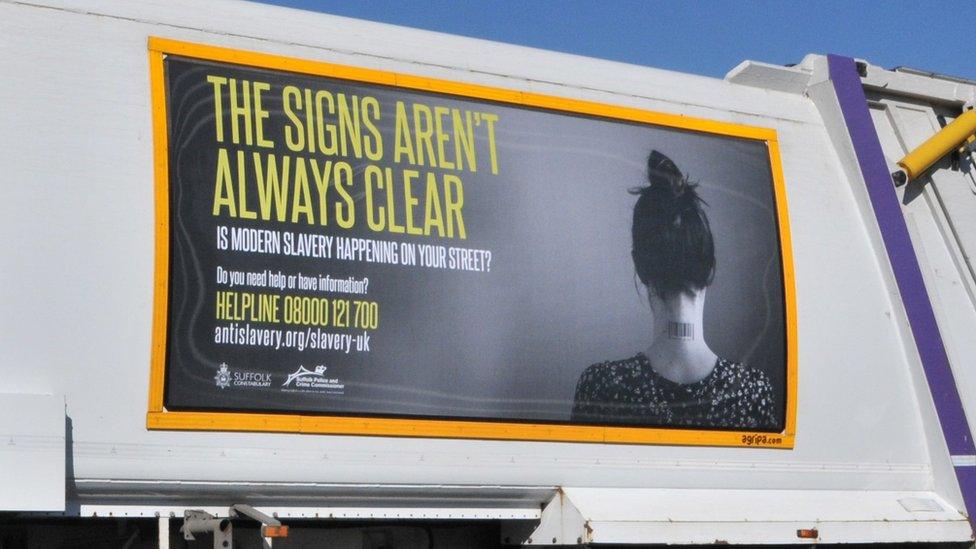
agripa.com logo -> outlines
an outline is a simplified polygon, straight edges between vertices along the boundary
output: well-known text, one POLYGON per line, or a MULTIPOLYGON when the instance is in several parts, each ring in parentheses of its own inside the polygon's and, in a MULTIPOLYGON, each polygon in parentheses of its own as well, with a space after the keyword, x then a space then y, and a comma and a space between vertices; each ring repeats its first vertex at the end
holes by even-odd
POLYGON ((266 388, 271 386, 271 374, 258 372, 242 371, 232 371, 226 363, 221 363, 217 372, 214 378, 216 386, 222 389, 230 387, 257 388, 266 388))
POLYGON ((323 365, 317 365, 313 371, 301 365, 296 371, 288 375, 285 381, 282 385, 282 390, 292 392, 317 392, 329 394, 343 394, 345 386, 338 378, 326 376, 327 366, 323 365))

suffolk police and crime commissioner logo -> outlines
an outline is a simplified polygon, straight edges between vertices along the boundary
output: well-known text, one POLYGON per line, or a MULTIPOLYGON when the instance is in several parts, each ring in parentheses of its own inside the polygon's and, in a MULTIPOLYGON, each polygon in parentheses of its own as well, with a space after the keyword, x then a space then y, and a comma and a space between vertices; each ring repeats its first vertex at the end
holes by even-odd
MULTIPOLYGON (((345 386, 338 378, 328 378, 325 374, 327 367, 323 365, 316 366, 314 370, 309 370, 302 365, 294 372, 288 375, 281 387, 282 392, 321 392, 331 394, 343 394, 345 386)), ((222 390, 231 387, 256 388, 270 388, 272 383, 272 375, 267 373, 232 371, 226 363, 221 363, 219 368, 214 378, 216 386, 222 390)))
POLYGON ((299 366, 298 370, 287 376, 285 381, 282 386, 282 391, 291 392, 321 392, 329 394, 343 394, 345 386, 338 378, 330 378, 325 375, 327 367, 323 365, 317 365, 314 370, 307 369, 303 366, 299 366))

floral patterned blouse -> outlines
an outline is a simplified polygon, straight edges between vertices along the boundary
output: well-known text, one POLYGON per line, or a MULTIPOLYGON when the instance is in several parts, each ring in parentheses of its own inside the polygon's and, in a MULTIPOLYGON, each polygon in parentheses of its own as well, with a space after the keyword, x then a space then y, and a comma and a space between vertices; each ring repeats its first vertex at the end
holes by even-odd
POLYGON ((717 428, 774 431, 779 430, 771 385, 765 373, 725 359, 719 359, 709 375, 694 383, 678 384, 663 377, 654 371, 648 359, 642 352, 631 358, 594 364, 585 370, 578 381, 572 415, 573 421, 585 423, 717 428))

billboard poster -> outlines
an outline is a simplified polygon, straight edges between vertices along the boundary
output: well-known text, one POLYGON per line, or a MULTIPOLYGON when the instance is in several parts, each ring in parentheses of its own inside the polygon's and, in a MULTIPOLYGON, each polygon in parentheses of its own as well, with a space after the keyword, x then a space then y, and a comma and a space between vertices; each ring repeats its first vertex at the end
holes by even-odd
POLYGON ((196 428, 603 442, 791 446, 795 398, 795 338, 788 230, 774 131, 394 74, 160 40, 151 44, 157 174, 157 294, 149 427, 196 428))

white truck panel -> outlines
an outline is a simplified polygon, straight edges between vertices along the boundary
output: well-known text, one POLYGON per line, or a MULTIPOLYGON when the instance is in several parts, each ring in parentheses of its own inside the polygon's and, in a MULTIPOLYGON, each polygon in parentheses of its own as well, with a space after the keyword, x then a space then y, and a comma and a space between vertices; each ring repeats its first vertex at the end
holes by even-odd
MULTIPOLYGON (((771 509, 802 496, 803 505, 762 520, 804 523, 830 516, 833 523, 933 520, 932 542, 968 538, 968 528, 958 511, 958 494, 939 489, 931 455, 944 450, 926 442, 931 420, 930 403, 918 403, 917 360, 904 330, 904 314, 877 247, 876 225, 858 205, 859 182, 853 181, 814 101, 802 95, 694 76, 249 3, 222 1, 199 5, 185 0, 173 2, 1 2, 0 121, 3 200, 0 205, 0 257, 0 390, 4 393, 63 393, 70 425, 68 453, 76 502, 69 513, 166 511, 193 505, 216 490, 232 495, 252 482, 272 508, 287 514, 286 498, 297 495, 304 513, 334 508, 335 485, 353 490, 363 506, 389 507, 399 496, 363 486, 400 488, 407 496, 426 493, 423 506, 431 509, 501 507, 524 517, 557 487, 666 489, 675 501, 691 502, 703 490, 737 491, 736 509, 771 509), (153 280, 153 175, 147 38, 154 36, 535 92, 772 128, 778 132, 787 191, 795 261, 799 346, 799 407, 795 449, 707 448, 146 430, 153 280), (939 501, 940 513, 906 510, 895 503, 906 498, 939 501), (152 494, 178 495, 186 506, 156 503, 152 494)), ((729 536, 737 541, 768 542, 761 527, 744 526, 729 536)), ((845 530, 836 540, 868 540, 866 532, 845 530)), ((702 542, 680 532, 659 538, 680 542, 702 542)), ((666 513, 649 518, 663 533, 666 513)), ((18 431, 10 439, 19 442, 29 435, 18 431)), ((691 523, 708 517, 688 514, 691 523)))
POLYGON ((65 436, 64 399, 61 395, 40 395, 0 393, 0 488, 0 508, 12 511, 62 511, 65 506, 65 459, 66 455, 65 436))

